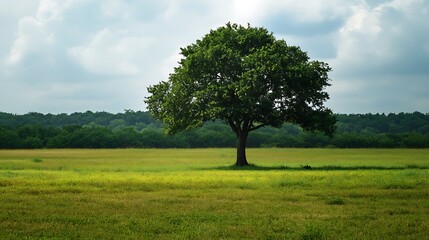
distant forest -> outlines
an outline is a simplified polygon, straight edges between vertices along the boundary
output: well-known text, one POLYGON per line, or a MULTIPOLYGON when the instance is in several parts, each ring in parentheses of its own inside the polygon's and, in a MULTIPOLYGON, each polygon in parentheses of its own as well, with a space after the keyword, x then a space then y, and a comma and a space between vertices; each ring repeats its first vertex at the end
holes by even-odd
MULTIPOLYGON (((164 134, 161 122, 154 120, 148 112, 125 110, 124 113, 93 112, 89 111, 80 113, 64 114, 42 114, 33 112, 21 115, 0 112, 0 149, 66 148, 195 148, 218 147, 235 147, 236 143, 235 136, 228 125, 220 121, 210 122, 205 123, 203 127, 183 132, 173 136, 164 134)), ((248 147, 304 147, 361 148, 429 148, 429 114, 415 113, 383 114, 336 114, 337 120, 337 130, 332 139, 317 132, 313 133, 304 131, 298 126, 291 124, 284 124, 280 129, 267 127, 251 132, 248 141, 248 147)))

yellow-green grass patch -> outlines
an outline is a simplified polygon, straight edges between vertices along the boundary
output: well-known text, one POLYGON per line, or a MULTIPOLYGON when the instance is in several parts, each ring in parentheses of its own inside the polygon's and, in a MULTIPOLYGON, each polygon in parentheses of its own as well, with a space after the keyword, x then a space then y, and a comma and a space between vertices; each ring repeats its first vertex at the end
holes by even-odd
POLYGON ((387 150, 291 149, 248 149, 248 159, 255 165, 240 171, 233 167, 235 149, 122 149, 114 150, 0 150, 0 239, 40 238, 77 239, 238 239, 248 238, 259 239, 423 239, 429 236, 429 150, 409 150, 401 149, 387 150), (312 169, 303 169, 307 164, 312 169))

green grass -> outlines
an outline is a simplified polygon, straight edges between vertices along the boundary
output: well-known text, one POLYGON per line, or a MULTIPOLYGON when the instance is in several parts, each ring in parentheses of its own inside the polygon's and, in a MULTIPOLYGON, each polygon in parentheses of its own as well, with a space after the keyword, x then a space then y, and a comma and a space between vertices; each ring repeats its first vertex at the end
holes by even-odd
POLYGON ((248 149, 248 159, 253 165, 243 169, 232 166, 235 156, 235 149, 126 149, 122 150, 8 150, 0 151, 0 239, 188 239, 429 239, 429 150, 393 149, 389 150, 291 149, 248 149))

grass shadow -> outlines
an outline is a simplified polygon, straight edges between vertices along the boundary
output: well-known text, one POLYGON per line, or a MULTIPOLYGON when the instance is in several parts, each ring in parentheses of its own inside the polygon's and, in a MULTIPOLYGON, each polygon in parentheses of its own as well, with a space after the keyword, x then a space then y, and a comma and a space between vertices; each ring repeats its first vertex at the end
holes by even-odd
POLYGON ((306 171, 339 171, 362 170, 398 170, 417 169, 422 170, 429 169, 429 167, 423 166, 413 165, 409 165, 401 167, 400 166, 396 167, 376 166, 333 166, 335 165, 319 166, 313 167, 308 165, 296 167, 282 166, 262 166, 251 164, 247 166, 238 166, 234 165, 213 167, 209 168, 202 168, 199 170, 231 170, 238 171, 242 170, 251 171, 264 171, 283 170, 306 171))

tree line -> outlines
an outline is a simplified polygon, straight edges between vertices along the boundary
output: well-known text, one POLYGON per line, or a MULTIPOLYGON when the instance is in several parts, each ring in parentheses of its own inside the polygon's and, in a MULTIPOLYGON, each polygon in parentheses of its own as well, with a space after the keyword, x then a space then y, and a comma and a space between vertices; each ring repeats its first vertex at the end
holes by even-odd
MULTIPOLYGON (((127 110, 123 113, 93 112, 89 111, 85 112, 68 114, 53 114, 29 113, 20 115, 0 112, 0 149, 62 148, 194 148, 217 147, 235 147, 236 139, 229 126, 220 120, 205 123, 202 128, 190 130, 174 135, 166 135, 163 130, 162 123, 153 119, 148 112, 127 110)), ((264 127, 251 133, 247 143, 247 147, 323 147, 346 148, 429 148, 429 115, 417 112, 412 113, 384 114, 337 114, 336 132, 331 139, 318 132, 305 132, 299 126, 291 124, 285 124, 280 128, 264 127)))

